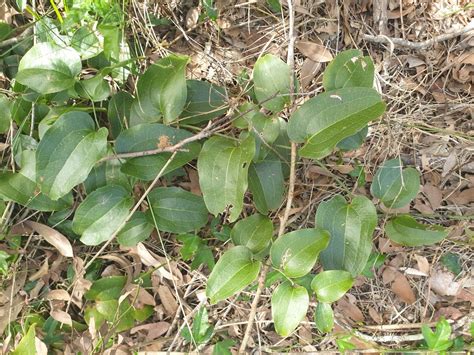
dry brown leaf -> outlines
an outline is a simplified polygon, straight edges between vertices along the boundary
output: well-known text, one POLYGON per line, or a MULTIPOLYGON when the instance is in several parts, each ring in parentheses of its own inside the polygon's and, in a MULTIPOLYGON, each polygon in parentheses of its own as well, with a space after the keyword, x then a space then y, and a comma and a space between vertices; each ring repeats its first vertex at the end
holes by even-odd
POLYGON ((161 302, 164 307, 165 311, 168 316, 173 316, 175 315, 177 310, 178 310, 178 304, 174 296, 170 290, 167 285, 161 285, 158 289, 158 294, 160 298, 161 302))
POLYGON ((73 257, 73 250, 71 245, 68 239, 63 235, 57 231, 50 227, 43 224, 31 221, 25 221, 24 224, 30 228, 43 237, 46 241, 52 245, 58 250, 60 254, 66 257, 73 257))
POLYGON ((146 331, 147 335, 146 336, 146 340, 148 341, 153 340, 161 336, 167 332, 170 326, 171 325, 167 322, 159 322, 155 323, 151 323, 137 326, 131 329, 129 333, 134 334, 140 331, 146 331))
POLYGON ((49 262, 48 264, 49 259, 47 258, 46 258, 43 263, 39 270, 35 273, 29 277, 29 281, 35 281, 48 274, 49 270, 49 262))
POLYGON ((457 154, 455 150, 453 150, 449 155, 446 160, 443 167, 442 176, 443 177, 447 176, 456 166, 457 164, 457 154))
POLYGON ((144 305, 148 305, 155 306, 156 304, 155 300, 152 294, 150 294, 147 290, 140 286, 135 284, 131 284, 127 286, 126 290, 131 292, 129 296, 131 301, 135 301, 135 306, 141 309, 144 305))
POLYGON ((411 68, 426 64, 424 60, 418 57, 410 55, 408 55, 406 59, 406 60, 408 64, 409 68, 411 68))
POLYGON ((61 310, 52 310, 50 313, 51 317, 57 321, 63 323, 67 325, 72 326, 72 320, 71 316, 67 313, 61 310))
POLYGON ((364 317, 363 314, 359 308, 348 300, 345 296, 344 298, 343 298, 337 302, 337 306, 336 306, 340 314, 344 315, 347 319, 355 323, 364 321, 364 317))
POLYGON ((449 200, 458 205, 466 205, 472 202, 474 202, 474 188, 468 188, 456 194, 449 198, 449 200))
POLYGON ((397 252, 402 250, 403 248, 389 239, 380 237, 378 241, 378 248, 380 252, 384 254, 389 253, 397 252))
POLYGON ((26 281, 27 275, 27 271, 21 271, 16 273, 14 280, 15 282, 10 281, 10 284, 7 288, 8 282, 5 282, 4 289, 2 287, 0 290, 0 336, 2 335, 7 326, 11 320, 16 320, 23 307, 27 305, 19 294, 19 292, 23 287, 26 281), (13 299, 10 297, 13 296, 13 299))
POLYGON ((421 199, 416 199, 416 201, 413 207, 422 214, 425 215, 432 215, 434 212, 432 208, 426 204, 421 201, 421 199))
POLYGON ((437 269, 432 272, 432 275, 430 279, 430 283, 432 290, 441 296, 456 296, 461 289, 461 284, 453 279, 456 277, 450 272, 441 270, 442 269, 437 269))
POLYGON ((319 72, 322 66, 320 62, 316 62, 308 58, 303 62, 302 68, 301 66, 300 76, 301 86, 303 89, 308 88, 311 82, 319 72))
MULTIPOLYGON (((298 330, 298 334, 299 342, 301 345, 305 345, 312 344, 312 333, 310 325, 306 323, 300 326, 298 330)), ((304 321, 308 323, 308 319, 306 316, 304 320, 304 321)))
POLYGON ((435 210, 440 207, 443 200, 443 195, 440 189, 430 184, 425 184, 423 187, 423 194, 425 195, 429 202, 433 210, 435 210))
POLYGON ((369 306, 368 309, 369 316, 378 324, 382 324, 383 323, 383 319, 382 317, 374 308, 369 306))
POLYGON ((55 300, 70 301, 71 298, 69 294, 66 290, 60 289, 50 291, 46 296, 46 299, 49 300, 55 300))
POLYGON ((48 353, 48 349, 45 343, 37 337, 35 337, 35 345, 36 355, 47 355, 48 353))
POLYGON ((193 169, 187 169, 188 175, 190 182, 190 192, 191 192, 196 195, 201 196, 202 194, 200 187, 199 180, 199 178, 197 170, 193 169))
POLYGON ((200 12, 198 8, 196 7, 191 7, 188 11, 186 15, 185 22, 186 28, 189 29, 193 28, 197 23, 199 18, 200 12))
POLYGON ((397 273, 397 274, 394 281, 391 286, 392 291, 403 301, 408 304, 412 304, 416 301, 416 297, 407 279, 403 274, 399 273, 397 273))
POLYGON ((92 282, 84 278, 85 275, 84 262, 81 258, 77 257, 73 257, 73 267, 75 274, 73 282, 73 288, 71 292, 71 301, 75 304, 80 308, 82 308, 82 298, 86 291, 89 290, 92 285, 92 282))
POLYGON ((164 268, 164 263, 160 262, 157 257, 156 257, 147 249, 143 243, 138 243, 136 247, 136 251, 140 258, 143 264, 147 266, 158 267, 154 272, 167 279, 171 280, 174 278, 169 271, 164 268))
POLYGON ((329 50, 323 45, 308 41, 297 41, 295 45, 298 50, 304 55, 315 62, 319 62, 322 63, 332 61, 333 57, 329 50))
POLYGON ((388 284, 394 281, 398 272, 395 268, 388 266, 384 268, 382 274, 382 281, 384 284, 388 284))
POLYGON ((6 143, 0 142, 0 152, 2 152, 7 149, 10 145, 6 143))
POLYGON ((417 262, 417 266, 420 271, 426 274, 429 274, 430 272, 430 265, 426 257, 416 254, 414 256, 417 262))

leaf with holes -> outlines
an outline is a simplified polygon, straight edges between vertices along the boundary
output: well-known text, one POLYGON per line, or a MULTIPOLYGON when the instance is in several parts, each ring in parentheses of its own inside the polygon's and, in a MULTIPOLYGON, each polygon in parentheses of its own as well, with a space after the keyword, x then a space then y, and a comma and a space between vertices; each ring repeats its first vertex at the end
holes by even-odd
POLYGON ((228 138, 214 136, 207 140, 204 144, 199 156, 197 165, 198 169, 200 186, 206 206, 210 213, 216 215, 223 212, 230 207, 229 219, 231 223, 237 219, 243 207, 243 198, 248 185, 248 169, 255 152, 255 141, 253 137, 249 136, 240 143, 228 138))
POLYGON ((405 206, 411 202, 417 195, 420 187, 420 175, 416 169, 412 168, 404 168, 400 158, 396 158, 384 162, 384 163, 377 171, 372 181, 371 190, 372 195, 380 199, 387 208, 400 208, 405 206))
POLYGON ((288 281, 286 281, 278 286, 272 295, 271 300, 272 317, 274 322, 276 332, 280 335, 285 337, 289 335, 294 331, 305 316, 309 306, 309 296, 307 290, 303 286, 293 285, 288 281))
POLYGON ((58 199, 67 194, 72 188, 85 180, 94 166, 106 153, 107 138, 108 132, 106 128, 101 128, 97 131, 94 130, 95 126, 91 117, 84 112, 72 111, 62 115, 46 132, 38 145, 36 156, 36 177, 41 191, 54 200, 58 199))
POLYGON ((209 277, 206 289, 206 294, 210 299, 212 305, 231 296, 242 290, 256 279, 260 270, 261 264, 260 262, 252 259, 252 252, 247 248, 243 246, 237 246, 228 250, 222 255, 212 271, 209 277))
POLYGON ((331 238, 329 245, 321 254, 321 260, 325 270, 345 270, 350 272, 354 277, 362 272, 369 258, 372 247, 372 235, 377 224, 377 215, 375 207, 369 199, 363 196, 355 196, 350 204, 341 195, 337 195, 328 201, 321 203, 317 209, 316 218, 316 224, 318 227, 329 231, 331 238))
POLYGON ((412 247, 426 245, 432 245, 442 240, 447 237, 448 231, 443 227, 436 225, 426 225, 419 223, 412 217, 408 215, 401 215, 403 216, 398 216, 390 220, 385 227, 385 231, 388 237, 393 241, 399 244, 412 247))
POLYGON ((370 88, 356 87, 347 87, 320 94, 303 104, 292 116, 288 124, 288 133, 290 140, 296 143, 306 143, 299 151, 299 155, 307 158, 320 159, 328 155, 339 142, 361 130, 366 124, 382 115, 385 110, 385 105, 376 91, 370 88))
POLYGON ((287 277, 294 278, 301 277, 309 273, 315 264, 320 252, 326 248, 329 243, 330 237, 329 232, 316 228, 310 229, 301 229, 283 235, 276 240, 273 244, 270 251, 271 260, 274 267, 281 270, 287 277))

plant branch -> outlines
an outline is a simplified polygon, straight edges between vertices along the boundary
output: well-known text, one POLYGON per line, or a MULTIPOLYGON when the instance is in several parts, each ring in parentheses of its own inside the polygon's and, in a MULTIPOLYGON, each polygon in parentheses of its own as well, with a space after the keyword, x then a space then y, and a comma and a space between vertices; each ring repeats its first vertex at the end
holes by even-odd
MULTIPOLYGON (((270 265, 265 263, 259 275, 257 289, 251 306, 251 310, 248 319, 247 325, 239 351, 239 353, 245 353, 245 352, 255 318, 259 301, 265 285, 265 281, 270 265)), ((289 216, 293 200, 296 175, 296 144, 291 142, 291 151, 290 172, 288 192, 286 201, 286 205, 283 216, 280 219, 278 238, 284 233, 289 216)), ((294 83, 294 57, 295 35, 294 30, 295 26, 294 15, 293 0, 288 0, 289 24, 289 38, 287 63, 290 68, 290 114, 293 109, 293 95, 295 90, 294 83)))
POLYGON ((461 29, 456 31, 451 31, 449 32, 424 41, 416 42, 411 41, 399 38, 394 38, 383 35, 373 36, 375 35, 363 34, 362 37, 363 39, 369 42, 377 43, 388 44, 393 47, 403 47, 411 49, 418 50, 425 49, 430 47, 437 43, 453 39, 461 35, 465 34, 474 30, 474 19, 470 23, 461 29))
POLYGON ((28 28, 16 37, 10 38, 0 42, 0 49, 14 45, 19 43, 23 40, 27 38, 29 36, 33 34, 33 27, 28 27, 28 28))

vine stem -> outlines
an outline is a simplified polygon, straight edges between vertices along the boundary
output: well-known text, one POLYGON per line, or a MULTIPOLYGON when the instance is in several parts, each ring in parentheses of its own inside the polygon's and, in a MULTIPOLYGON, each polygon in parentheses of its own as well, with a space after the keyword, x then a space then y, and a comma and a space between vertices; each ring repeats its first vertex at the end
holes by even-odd
MULTIPOLYGON (((293 200, 296 177, 296 169, 297 147, 295 143, 291 143, 291 150, 290 173, 288 191, 284 213, 280 220, 278 235, 277 239, 284 234, 289 217, 293 200)), ((249 340, 255 318, 260 297, 264 288, 266 276, 270 266, 269 264, 264 264, 259 276, 257 289, 251 305, 251 309, 243 339, 238 353, 245 353, 246 348, 249 340)), ((293 95, 295 90, 294 83, 294 48, 295 44, 294 21, 295 23, 294 14, 293 0, 288 0, 289 25, 289 29, 288 33, 289 39, 287 58, 287 63, 290 69, 290 110, 290 114, 293 110, 294 99, 293 95)))

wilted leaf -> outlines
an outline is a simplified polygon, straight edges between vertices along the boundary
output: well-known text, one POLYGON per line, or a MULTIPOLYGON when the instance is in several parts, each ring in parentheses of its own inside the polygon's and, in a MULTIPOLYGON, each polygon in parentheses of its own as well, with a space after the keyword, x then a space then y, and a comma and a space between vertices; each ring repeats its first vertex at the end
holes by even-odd
POLYGON ((50 227, 43 224, 32 221, 25 221, 24 223, 29 227, 35 231, 40 235, 43 236, 46 241, 52 245, 58 250, 60 254, 66 257, 73 257, 73 250, 71 245, 68 239, 63 235, 57 231, 50 227))

